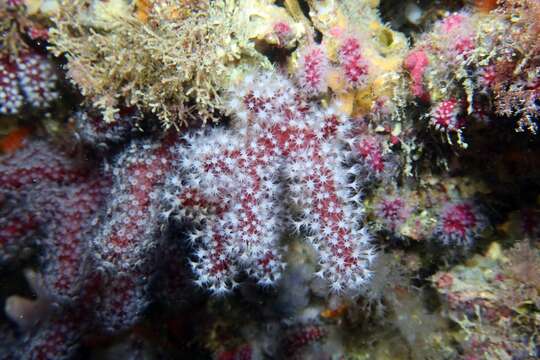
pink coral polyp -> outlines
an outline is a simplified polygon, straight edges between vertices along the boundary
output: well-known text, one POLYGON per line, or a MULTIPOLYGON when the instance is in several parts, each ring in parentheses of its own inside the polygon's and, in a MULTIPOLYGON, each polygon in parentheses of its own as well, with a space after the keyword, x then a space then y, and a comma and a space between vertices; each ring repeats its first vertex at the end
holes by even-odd
POLYGON ((456 131, 461 127, 462 123, 458 117, 460 110, 460 108, 458 100, 454 98, 452 98, 442 101, 435 106, 431 113, 431 125, 435 127, 437 130, 444 131, 456 131))
POLYGON ((353 37, 345 37, 339 50, 340 62, 340 68, 349 87, 354 88, 360 88, 365 85, 368 78, 369 66, 361 51, 361 46, 359 40, 353 37))
POLYGON ((473 241, 486 226, 486 222, 483 216, 473 204, 469 202, 462 202, 449 204, 444 207, 439 218, 436 230, 436 235, 444 244, 448 245, 453 244, 465 246, 470 246, 473 241))
POLYGON ((328 60, 323 48, 319 46, 309 48, 300 56, 299 63, 299 72, 298 77, 301 88, 309 95, 317 95, 325 91, 328 85, 326 79, 329 67, 328 60))

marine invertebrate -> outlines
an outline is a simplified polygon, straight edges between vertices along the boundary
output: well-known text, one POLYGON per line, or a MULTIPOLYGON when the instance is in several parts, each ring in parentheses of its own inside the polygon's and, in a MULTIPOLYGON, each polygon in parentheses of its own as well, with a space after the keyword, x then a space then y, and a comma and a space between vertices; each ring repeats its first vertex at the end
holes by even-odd
POLYGON ((497 75, 496 82, 493 86, 493 90, 495 97, 495 108, 497 113, 506 116, 518 116, 518 129, 536 133, 540 112, 538 104, 540 100, 540 47, 537 40, 540 33, 540 26, 536 20, 540 14, 540 5, 537 1, 529 0, 506 0, 500 2, 500 6, 495 10, 496 19, 503 22, 504 26, 500 26, 493 32, 487 27, 480 34, 487 39, 494 39, 489 49, 498 55, 491 60, 495 66, 497 75))
POLYGON ((22 1, 5 1, 0 4, 0 115, 7 115, 18 114, 24 104, 36 109, 46 108, 59 98, 57 87, 57 69, 49 57, 43 52, 30 45, 31 41, 27 41, 27 37, 34 39, 39 39, 46 36, 46 28, 35 19, 30 18, 26 4, 22 1))
POLYGON ((452 145, 452 134, 457 135, 457 143, 462 147, 468 147, 462 136, 462 131, 466 122, 466 117, 472 113, 472 106, 477 104, 478 99, 475 95, 479 87, 467 74, 474 71, 475 62, 470 58, 480 45, 476 35, 477 17, 466 11, 449 14, 434 24, 431 32, 424 35, 409 54, 404 64, 411 76, 411 90, 413 95, 426 102, 431 101, 431 110, 428 115, 430 125, 437 130, 446 133, 446 140, 452 145))
POLYGON ((171 144, 166 141, 156 143, 146 142, 132 142, 119 156, 112 170, 113 182, 110 199, 106 205, 106 211, 101 221, 103 225, 92 240, 92 247, 95 251, 95 264, 108 274, 104 282, 118 290, 101 303, 100 315, 102 321, 113 329, 128 327, 136 322, 148 303, 149 282, 137 280, 147 278, 156 273, 157 265, 155 259, 160 246, 159 202, 162 196, 161 189, 171 167, 171 144))
POLYGON ((47 57, 36 52, 29 51, 19 54, 16 60, 17 66, 17 76, 20 87, 26 101, 30 105, 35 108, 44 108, 50 105, 52 101, 58 98, 59 94, 56 90, 57 75, 56 75, 52 64, 47 57))
MULTIPOLYGON (((0 266, 17 260, 26 246, 31 243, 31 239, 38 227, 37 223, 32 214, 24 210, 18 209, 8 211, 2 211, 2 217, 0 221, 0 266)), ((0 203, 1 209, 6 209, 11 206, 16 207, 16 201, 8 200, 6 195, 2 194, 3 199, 0 203)))
POLYGON ((46 234, 44 239, 39 240, 43 252, 42 267, 44 281, 50 294, 59 301, 72 301, 78 294, 79 288, 84 277, 87 238, 93 231, 93 218, 102 205, 109 191, 110 179, 106 176, 96 176, 92 174, 88 180, 66 187, 45 190, 41 186, 35 189, 27 196, 32 199, 31 207, 35 218, 39 220, 41 230, 46 234))
POLYGON ((15 355, 22 359, 42 360, 43 359, 72 359, 78 351, 81 334, 80 328, 81 324, 77 321, 81 320, 72 314, 69 316, 64 315, 62 316, 57 316, 47 320, 35 328, 32 334, 27 336, 27 340, 23 341, 24 345, 24 351, 17 351, 15 355))
MULTIPOLYGON (((261 29, 268 25, 272 33, 275 19, 269 19, 267 13, 278 14, 289 25, 295 23, 283 9, 265 2, 219 0, 221 1, 178 2, 162 0, 140 5, 136 11, 127 1, 95 2, 87 0, 65 1, 61 2, 59 13, 55 18, 56 27, 49 32, 53 52, 59 55, 64 53, 68 59, 68 75, 86 97, 102 110, 106 121, 112 121, 113 114, 122 106, 137 106, 140 110, 154 112, 166 127, 185 124, 187 117, 177 111, 179 104, 190 105, 199 120, 219 120, 214 111, 223 109, 222 91, 228 86, 230 70, 238 65, 239 61, 269 66, 268 60, 255 49, 255 41, 263 39, 267 33, 261 34, 261 29)), ((301 32, 294 30, 290 35, 294 38, 301 36, 301 32)))
POLYGON ((396 232, 400 226, 404 224, 411 212, 409 205, 402 198, 398 197, 385 197, 387 198, 382 198, 380 202, 376 205, 375 210, 375 214, 377 217, 387 229, 388 231, 392 232, 396 232))
POLYGON ((30 145, 3 159, 0 165, 3 171, 0 180, 4 192, 9 196, 18 200, 7 218, 2 221, 2 251, 7 259, 11 259, 10 253, 17 252, 19 248, 31 245, 29 237, 38 229, 43 233, 37 242, 44 254, 39 261, 45 272, 44 282, 51 297, 59 301, 69 301, 76 296, 83 274, 83 260, 86 244, 86 237, 92 228, 91 221, 108 192, 109 180, 107 176, 94 173, 69 160, 65 155, 42 142, 34 142, 30 145))
MULTIPOLYGON (((73 113, 72 99, 63 100, 45 116, 2 116, 0 147, 6 156, 0 158, 0 267, 3 275, 0 297, 10 324, 0 326, 0 358, 78 358, 80 348, 103 357, 148 357, 150 352, 172 351, 171 357, 212 355, 223 360, 265 358, 378 358, 382 357, 453 358, 462 355, 524 357, 523 348, 535 350, 538 297, 538 255, 534 240, 487 262, 485 273, 448 270, 434 282, 452 326, 444 322, 425 276, 447 266, 444 255, 460 247, 466 264, 480 246, 471 246, 487 222, 476 204, 462 199, 482 198, 497 213, 535 205, 531 196, 523 206, 516 195, 523 189, 491 187, 491 170, 486 185, 467 175, 474 152, 434 170, 434 162, 453 150, 435 143, 425 127, 431 125, 449 138, 459 137, 472 117, 494 118, 500 95, 535 89, 534 54, 509 41, 532 28, 520 15, 510 37, 508 15, 524 12, 508 2, 497 12, 480 15, 465 10, 441 19, 406 58, 407 41, 381 21, 392 20, 386 12, 377 15, 377 0, 234 0, 212 1, 180 0, 26 0, 35 9, 45 3, 61 4, 52 33, 55 51, 66 55, 68 73, 86 94, 80 112, 73 113), (56 140, 79 139, 77 152, 65 153, 33 137, 46 137, 49 130, 56 140), (30 280, 18 281, 28 265, 40 274, 42 289, 36 291, 30 280), (181 133, 160 131, 157 125, 187 125, 181 133), (202 122, 213 117, 222 123, 200 128, 202 122), (209 297, 239 288, 227 298, 209 297), (448 246, 431 246, 429 238, 448 246), (19 126, 35 118, 31 128, 19 126), (523 65, 529 74, 515 73, 523 65), (395 160, 403 153, 408 162, 395 160), (492 301, 501 292, 505 298, 492 301)), ((23 103, 27 97, 21 88, 14 59, 29 49, 0 37, 0 50, 9 54, 14 73, 4 79, 23 103)), ((441 3, 423 2, 414 26, 404 25, 412 39, 429 16, 441 16, 441 3)), ((29 44, 38 45, 27 34, 45 35, 26 27, 18 20, 0 21, 0 36, 9 28, 29 44)), ((470 125, 471 144, 480 144, 474 131, 495 132, 507 126, 499 120, 470 125)), ((509 162, 537 145, 531 140, 505 150, 509 162)), ((526 191, 537 192, 536 172, 527 173, 526 191)), ((536 219, 523 219, 529 237, 537 235, 536 219)), ((22 15, 29 8, 11 0, 9 13, 22 15)), ((508 113, 523 110, 516 95, 508 113)), ((497 237, 512 225, 498 224, 497 237)), ((5 109, 21 106, 15 98, 5 109)))
POLYGON ((297 231, 305 230, 319 255, 320 269, 317 274, 328 281, 333 292, 354 293, 370 279, 369 265, 376 254, 369 244, 369 236, 359 225, 362 209, 358 204, 360 196, 354 192, 362 183, 350 177, 357 171, 346 164, 355 160, 355 139, 350 136, 350 125, 334 108, 322 109, 315 103, 306 102, 291 82, 279 75, 271 72, 248 76, 242 82, 241 91, 232 94, 228 106, 236 118, 235 129, 226 131, 216 129, 205 134, 185 137, 189 148, 181 151, 178 170, 180 176, 169 181, 169 191, 165 198, 172 206, 167 212, 181 220, 186 218, 197 222, 198 228, 191 236, 192 242, 198 247, 192 266, 200 284, 208 287, 215 293, 220 294, 235 287, 237 273, 244 269, 262 285, 274 284, 279 277, 283 266, 279 249, 280 228, 286 214, 294 214, 296 209, 301 209, 299 219, 291 223, 297 231), (289 204, 285 207, 279 195, 282 190, 287 191, 289 204))
POLYGON ((470 202, 459 202, 446 204, 441 211, 435 231, 435 236, 442 242, 447 245, 454 244, 467 247, 472 245, 473 241, 487 225, 487 221, 474 204, 470 202))
MULTIPOLYGON (((168 167, 165 156, 172 143, 135 142, 116 159, 110 173, 99 166, 89 170, 90 163, 82 167, 42 141, 32 141, 28 146, 2 159, 2 182, 7 198, 3 199, 2 205, 12 204, 11 198, 25 200, 16 202, 13 209, 7 209, 9 216, 1 220, 2 260, 10 260, 17 255, 16 250, 24 246, 40 250, 38 266, 42 273, 39 294, 45 302, 57 304, 41 314, 40 325, 25 335, 20 345, 32 350, 31 355, 46 358, 72 358, 79 347, 79 339, 90 330, 107 333, 128 329, 138 321, 150 300, 148 290, 152 283, 151 279, 161 269, 151 252, 160 250, 158 232, 160 224, 156 207, 160 198, 159 190, 168 167), (3 259, 8 251, 12 258, 3 259), (125 217, 124 209, 132 218, 125 217), (115 180, 111 186, 111 174, 115 180), (28 234, 36 229, 40 231, 28 234)), ((26 306, 11 306, 12 317, 26 306)))
POLYGON ((322 341, 326 337, 328 336, 328 331, 322 326, 315 324, 299 325, 294 329, 290 329, 286 335, 285 335, 281 345, 283 349, 283 355, 290 359, 304 358, 301 355, 303 349, 311 344, 322 341))
POLYGON ((316 30, 322 34, 321 44, 326 51, 335 71, 330 73, 329 84, 331 89, 341 101, 341 110, 351 115, 369 116, 374 103, 383 98, 389 99, 393 106, 398 97, 400 79, 398 74, 401 70, 403 60, 408 47, 405 37, 401 34, 392 30, 382 22, 377 9, 378 2, 349 0, 341 1, 308 1, 310 8, 310 17, 316 30))
POLYGON ((357 137, 357 141, 355 145, 355 151, 358 156, 359 162, 362 167, 363 176, 367 179, 380 179, 386 176, 383 175, 391 175, 393 166, 391 160, 384 152, 383 142, 382 142, 380 137, 369 135, 361 135, 357 137))
MULTIPOLYGON (((422 95, 424 100, 432 99, 431 118, 437 117, 441 104, 450 105, 449 100, 459 105, 462 120, 460 126, 464 127, 468 118, 484 120, 494 115, 518 119, 518 130, 526 130, 535 134, 538 114, 538 42, 530 40, 537 37, 540 30, 532 18, 540 13, 540 8, 535 1, 519 1, 504 1, 493 11, 487 15, 465 11, 449 14, 434 24, 432 31, 422 35, 420 40, 409 54, 405 65, 411 74, 412 81, 411 88, 414 96, 422 95), (414 67, 418 56, 423 53, 427 58, 421 76, 414 67), (426 89, 426 93, 422 94, 422 89, 426 89), (482 112, 480 117, 478 109, 482 112)), ((452 123, 453 116, 442 116, 442 121, 437 122, 444 128, 452 123)), ((458 144, 463 147, 467 146, 458 130, 458 144)))
POLYGON ((317 95, 327 90, 328 84, 327 79, 329 68, 328 60, 323 48, 319 46, 314 46, 306 48, 300 56, 298 67, 298 75, 297 75, 301 88, 306 91, 307 94, 313 95, 317 95))
POLYGON ((421 99, 425 101, 429 99, 429 94, 426 90, 423 84, 424 79, 424 75, 429 64, 429 60, 425 50, 421 49, 414 50, 416 51, 411 51, 407 56, 404 61, 404 67, 409 71, 411 78, 412 82, 411 87, 411 91, 414 96, 421 99))
POLYGON ((363 55, 360 43, 357 38, 350 36, 345 36, 341 41, 338 52, 340 65, 340 68, 343 73, 344 78, 349 87, 354 88, 360 88, 366 85, 369 73, 369 66, 363 55))
POLYGON ((33 141, 28 144, 14 153, 7 156, 3 156, 0 165, 0 180, 3 190, 13 191, 14 190, 24 190, 35 186, 38 181, 42 183, 52 183, 63 184, 76 182, 85 178, 89 170, 75 160, 70 159, 64 154, 56 150, 52 146, 45 142, 37 141, 33 141))
MULTIPOLYGON (((57 306, 49 297, 48 291, 44 287, 42 275, 26 269, 25 276, 33 292, 37 295, 37 299, 31 300, 17 295, 11 296, 6 300, 5 314, 19 326, 19 330, 25 334, 21 337, 12 341, 9 347, 2 347, 3 353, 7 358, 34 359, 71 359, 76 356, 80 346, 81 337, 92 322, 89 317, 91 309, 82 302, 74 306, 57 306)), ((80 293, 89 296, 96 295, 84 291, 80 293)))
POLYGON ((5 56, 0 59, 0 113, 5 114, 13 114, 18 112, 23 102, 23 98, 18 87, 18 83, 16 73, 16 68, 8 56, 5 56))
POLYGON ((451 99, 444 100, 437 104, 432 111, 431 116, 431 123, 436 129, 444 132, 457 131, 461 128, 462 124, 459 117, 460 110, 460 106, 458 100, 454 98, 449 98, 451 99))
POLYGON ((54 67, 49 59, 45 56, 33 50, 28 49, 20 52, 17 56, 13 55, 0 55, 0 114, 18 114, 22 106, 26 104, 36 109, 41 109, 50 106, 52 102, 58 99, 59 94, 56 89, 57 77, 54 67))

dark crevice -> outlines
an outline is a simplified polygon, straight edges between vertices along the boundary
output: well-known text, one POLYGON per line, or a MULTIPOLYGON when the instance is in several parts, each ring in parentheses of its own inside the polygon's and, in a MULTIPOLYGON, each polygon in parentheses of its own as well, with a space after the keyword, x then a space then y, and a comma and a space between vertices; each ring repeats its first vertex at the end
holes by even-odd
POLYGON ((309 13, 309 6, 307 2, 308 1, 303 0, 299 0, 298 2, 303 13, 306 17, 307 18, 311 21, 312 21, 310 16, 309 13))

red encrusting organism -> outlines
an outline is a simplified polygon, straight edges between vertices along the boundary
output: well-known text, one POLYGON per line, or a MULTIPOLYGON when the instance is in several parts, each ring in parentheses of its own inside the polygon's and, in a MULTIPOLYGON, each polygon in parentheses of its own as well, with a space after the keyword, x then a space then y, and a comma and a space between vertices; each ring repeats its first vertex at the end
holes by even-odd
POLYGON ((388 231, 392 232, 396 232, 400 226, 404 224, 411 212, 410 208, 406 201, 399 197, 385 197, 380 200, 375 209, 375 214, 380 222, 385 226, 388 231))
POLYGON ((497 79, 497 71, 495 66, 493 65, 489 65, 479 69, 478 74, 478 82, 480 86, 483 91, 487 91, 492 89, 496 83, 497 79))
POLYGON ((312 325, 303 325, 292 331, 287 334, 282 344, 283 352, 287 359, 304 359, 300 355, 303 349, 310 345, 321 341, 327 337, 328 333, 324 327, 314 324, 312 325))
POLYGON ((319 254, 320 270, 317 275, 327 280, 333 292, 356 292, 370 277, 369 265, 376 255, 369 243, 369 237, 361 225, 360 194, 353 192, 361 185, 359 180, 350 179, 359 169, 346 166, 359 158, 349 144, 354 148, 355 139, 350 139, 350 125, 334 108, 322 109, 316 105, 305 101, 290 81, 274 73, 250 75, 245 79, 241 91, 231 95, 229 109, 237 116, 236 129, 225 131, 216 129, 196 136, 186 136, 188 150, 181 146, 177 177, 170 177, 165 201, 171 203, 171 209, 164 212, 181 220, 188 219, 197 223, 197 229, 191 234, 191 241, 197 247, 192 267, 197 277, 197 283, 219 295, 235 287, 238 272, 244 271, 263 285, 272 285, 280 278, 283 267, 279 242, 284 223, 298 212, 299 219, 289 222, 296 231, 307 231, 309 239, 319 254))
POLYGON ((57 84, 58 78, 53 64, 47 57, 33 50, 23 50, 17 56, 9 55, 0 56, 0 114, 5 114, 9 115, 18 114, 25 103, 35 109, 41 109, 49 107, 53 102, 59 98, 59 93, 57 90, 57 84))
POLYGON ((87 180, 47 190, 40 185, 29 194, 32 201, 31 207, 34 215, 39 221, 41 230, 45 235, 39 242, 43 251, 42 259, 43 279, 49 293, 57 300, 69 303, 78 296, 80 288, 84 280, 87 260, 88 246, 87 242, 94 229, 94 218, 103 205, 105 199, 109 194, 111 180, 106 174, 92 174, 87 180))
POLYGON ((105 212, 100 219, 101 227, 92 240, 92 246, 95 251, 95 265, 106 272, 105 280, 106 285, 117 289, 102 302, 99 315, 112 332, 135 324, 149 302, 149 281, 157 269, 156 255, 160 247, 160 203, 162 186, 171 168, 171 142, 163 139, 159 142, 145 141, 134 141, 118 157, 112 168, 113 185, 105 212))
MULTIPOLYGON (((45 224, 49 223, 46 217, 39 216, 38 212, 42 212, 38 203, 49 204, 58 200, 56 194, 68 191, 70 185, 87 181, 89 174, 89 169, 82 167, 75 161, 70 161, 67 156, 46 143, 39 141, 33 141, 9 155, 0 158, 0 183, 1 193, 0 208, 7 209, 7 213, 0 222, 0 265, 15 259, 21 250, 30 245, 30 240, 36 231, 45 224)), ((48 217, 52 213, 43 213, 48 217)), ((62 224, 63 218, 60 223, 54 224, 62 224)), ((54 208, 55 213, 58 208, 54 208)))
POLYGON ((466 247, 471 246, 474 240, 487 225, 487 221, 483 215, 473 203, 469 202, 459 202, 448 204, 444 206, 439 217, 437 225, 433 235, 446 245, 460 245, 466 247))
POLYGON ((5 55, 0 58, 0 114, 14 114, 18 113, 23 104, 24 100, 19 88, 17 77, 17 68, 15 63, 11 60, 10 56, 5 55))
POLYGON ((299 58, 298 69, 298 79, 300 87, 305 91, 307 95, 318 95, 326 91, 328 86, 327 79, 329 68, 328 59, 323 47, 319 46, 313 46, 303 50, 299 58))
POLYGON ((80 340, 83 333, 83 329, 86 324, 84 322, 89 320, 76 315, 74 311, 69 311, 64 314, 54 314, 52 318, 47 320, 35 327, 31 333, 23 340, 22 350, 17 352, 14 358, 26 360, 69 360, 75 357, 80 346, 80 340))
POLYGON ((381 176, 385 170, 388 170, 388 164, 384 156, 382 145, 378 138, 371 136, 362 136, 356 144, 354 149, 361 161, 360 162, 365 168, 367 176, 381 176))
POLYGON ((406 57, 404 62, 404 66, 409 72, 412 80, 411 87, 411 91, 414 96, 424 101, 429 101, 429 94, 425 88, 423 83, 424 79, 424 75, 428 67, 429 63, 429 59, 427 55, 425 50, 421 49, 413 51, 406 57))
POLYGON ((293 36, 293 32, 290 25, 284 21, 280 21, 273 24, 273 31, 277 37, 279 46, 283 46, 286 45, 293 36))
POLYGON ((367 82, 369 74, 369 67, 368 63, 362 54, 360 41, 356 38, 351 36, 345 36, 339 49, 339 56, 340 68, 347 84, 351 88, 362 88, 367 82))
POLYGON ((438 103, 433 109, 431 113, 430 124, 438 130, 444 132, 456 131, 460 129, 463 125, 462 121, 459 116, 460 112, 461 112, 460 105, 457 99, 453 98, 449 98, 451 99, 444 100, 438 103))
MULTIPOLYGON (((37 222, 33 215, 24 209, 16 209, 7 214, 3 214, 0 220, 0 266, 17 260, 26 246, 30 245, 32 236, 34 235, 38 228, 37 222)), ((14 205, 15 204, 6 205, 0 200, 0 208, 14 205)))

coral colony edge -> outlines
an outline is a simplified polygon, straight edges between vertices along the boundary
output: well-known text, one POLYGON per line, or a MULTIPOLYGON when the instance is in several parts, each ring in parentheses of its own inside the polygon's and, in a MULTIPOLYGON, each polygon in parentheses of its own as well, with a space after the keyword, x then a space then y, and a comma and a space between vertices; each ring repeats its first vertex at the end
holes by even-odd
POLYGON ((540 358, 540 142, 538 132, 540 108, 540 0, 0 0, 0 360, 133 359, 179 359, 255 360, 264 359, 368 360, 401 359, 527 360, 540 358))

